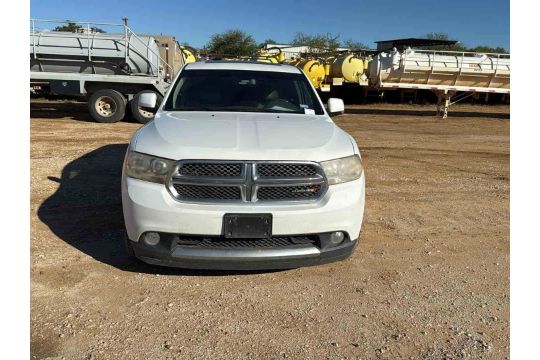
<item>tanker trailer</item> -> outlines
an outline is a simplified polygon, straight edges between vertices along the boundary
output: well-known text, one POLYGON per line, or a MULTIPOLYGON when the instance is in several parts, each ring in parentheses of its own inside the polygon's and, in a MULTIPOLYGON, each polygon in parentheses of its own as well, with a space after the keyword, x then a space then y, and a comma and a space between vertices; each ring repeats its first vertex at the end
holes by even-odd
POLYGON ((284 60, 284 63, 295 66, 303 59, 299 57, 295 57, 288 59, 284 60))
POLYGON ((371 60, 369 56, 365 57, 350 53, 345 53, 336 57, 334 61, 330 65, 330 69, 329 78, 331 79, 332 85, 343 85, 343 83, 352 83, 364 86, 368 86, 368 78, 367 73, 368 65, 371 60))
POLYGON ((223 60, 234 61, 257 62, 277 64, 283 62, 284 58, 283 54, 279 48, 271 48, 267 49, 259 49, 257 53, 253 55, 240 56, 232 57, 227 57, 223 60), (279 52, 272 51, 268 51, 269 50, 277 49, 279 52))
POLYGON ((160 100, 169 85, 167 75, 174 70, 160 56, 159 48, 153 36, 137 36, 127 25, 127 18, 123 24, 66 22, 43 20, 31 20, 30 47, 30 83, 48 84, 45 87, 51 94, 86 97, 90 114, 95 121, 108 123, 120 121, 125 116, 127 105, 138 122, 145 123, 152 119, 155 109, 145 109, 139 106, 140 95, 145 92, 155 92, 160 100), (36 30, 36 24, 73 23, 79 26, 77 32, 42 30, 36 30), (121 28, 122 33, 101 33, 93 32, 91 26, 103 26, 121 28))
POLYGON ((425 89, 434 91, 439 97, 437 113, 446 118, 449 106, 476 92, 493 93, 510 93, 510 54, 489 54, 465 52, 419 50, 408 48, 402 54, 394 48, 390 53, 383 52, 377 55, 369 67, 369 80, 371 85, 380 89, 425 89), (451 98, 459 92, 466 94, 451 103, 451 98))
POLYGON ((311 58, 304 59, 299 59, 291 63, 293 65, 302 70, 306 75, 316 89, 320 89, 323 82, 325 78, 325 70, 324 65, 321 61, 311 58))
POLYGON ((258 54, 257 61, 269 63, 274 63, 276 64, 284 62, 285 58, 284 52, 283 54, 281 50, 282 49, 275 47, 271 47, 267 49, 261 48, 263 49, 259 49, 258 54))

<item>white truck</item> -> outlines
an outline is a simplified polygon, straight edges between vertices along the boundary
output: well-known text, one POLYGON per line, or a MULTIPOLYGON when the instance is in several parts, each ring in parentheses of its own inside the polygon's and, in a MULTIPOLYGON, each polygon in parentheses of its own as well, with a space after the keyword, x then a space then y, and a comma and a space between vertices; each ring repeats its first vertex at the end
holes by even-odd
POLYGON ((129 111, 138 122, 145 123, 151 120, 155 110, 140 106, 139 99, 142 94, 153 92, 160 101, 166 90, 175 71, 185 63, 180 47, 171 36, 159 36, 159 41, 152 36, 135 34, 127 24, 125 17, 123 24, 92 22, 80 22, 31 19, 30 46, 30 78, 31 92, 37 94, 81 97, 87 99, 89 113, 95 121, 105 123, 119 122, 129 111), (68 26, 67 30, 52 30, 44 27, 58 24, 68 26), (99 25, 114 29, 114 33, 94 31, 99 25), (166 62, 160 55, 170 55, 164 57, 172 62, 166 62))
MULTIPOLYGON (((302 71, 291 65, 225 61, 202 61, 185 65, 169 89, 153 120, 138 130, 133 136, 125 158, 122 179, 122 198, 128 252, 146 263, 187 268, 239 270, 290 268, 326 263, 347 258, 358 243, 364 210, 365 180, 359 149, 353 138, 337 126, 329 116, 344 112, 343 100, 331 98, 325 108, 311 83, 302 71)), ((146 93, 139 98, 142 106, 152 109, 156 103, 156 94, 146 93)))

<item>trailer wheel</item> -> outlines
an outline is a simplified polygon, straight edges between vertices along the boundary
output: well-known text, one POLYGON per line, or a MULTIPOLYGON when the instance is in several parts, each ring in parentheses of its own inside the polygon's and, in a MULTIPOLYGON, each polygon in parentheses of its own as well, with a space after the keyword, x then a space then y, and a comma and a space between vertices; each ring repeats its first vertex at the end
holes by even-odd
POLYGON ((122 120, 125 114, 126 106, 127 101, 122 94, 115 90, 109 89, 103 89, 97 91, 91 95, 88 103, 90 115, 98 122, 103 123, 113 123, 122 120))
POLYGON ((163 98, 160 94, 150 90, 143 90, 135 95, 133 99, 132 99, 130 103, 130 108, 133 116, 139 123, 145 124, 153 119, 155 114, 163 99, 163 98), (154 109, 144 108, 139 105, 139 98, 142 93, 155 93, 157 97, 156 105, 154 109))

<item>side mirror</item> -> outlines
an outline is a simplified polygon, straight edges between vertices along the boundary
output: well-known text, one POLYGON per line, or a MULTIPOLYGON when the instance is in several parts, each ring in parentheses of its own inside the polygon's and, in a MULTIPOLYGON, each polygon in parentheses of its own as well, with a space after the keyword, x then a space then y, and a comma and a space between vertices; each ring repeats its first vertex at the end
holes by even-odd
POLYGON ((342 99, 336 98, 329 98, 327 104, 327 109, 330 116, 342 114, 344 113, 344 103, 342 99))
POLYGON ((155 93, 151 92, 144 92, 139 95, 139 106, 152 109, 156 107, 157 99, 157 97, 155 93))

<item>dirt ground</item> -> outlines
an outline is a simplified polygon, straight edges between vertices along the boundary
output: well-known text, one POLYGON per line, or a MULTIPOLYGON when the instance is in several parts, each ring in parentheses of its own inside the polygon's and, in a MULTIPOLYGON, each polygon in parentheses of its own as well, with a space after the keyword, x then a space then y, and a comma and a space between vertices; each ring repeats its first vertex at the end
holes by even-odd
POLYGON ((120 242, 122 223, 120 180, 122 158, 131 135, 140 125, 133 123, 99 124, 91 122, 84 104, 31 101, 31 358, 102 359, 162 359, 185 358, 262 359, 290 358, 295 359, 504 359, 509 357, 509 114, 508 106, 453 106, 448 120, 434 117, 434 106, 377 105, 351 106, 335 122, 355 137, 361 149, 366 175, 366 209, 359 247, 347 261, 321 266, 274 272, 242 273, 189 271, 152 267, 128 260, 120 242))

